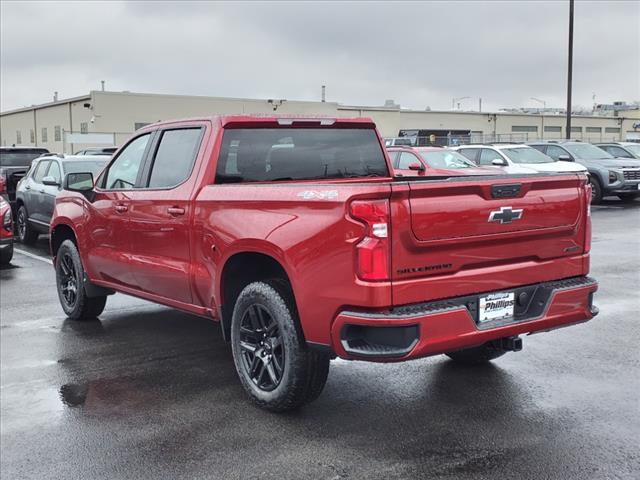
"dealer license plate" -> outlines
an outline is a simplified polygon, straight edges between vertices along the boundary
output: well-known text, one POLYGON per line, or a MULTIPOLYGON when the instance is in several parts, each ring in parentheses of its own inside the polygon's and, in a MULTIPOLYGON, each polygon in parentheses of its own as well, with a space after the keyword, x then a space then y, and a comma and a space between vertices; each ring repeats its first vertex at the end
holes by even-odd
POLYGON ((514 292, 502 292, 480 297, 479 308, 479 323, 487 322, 495 320, 513 317, 515 300, 514 296, 514 292))

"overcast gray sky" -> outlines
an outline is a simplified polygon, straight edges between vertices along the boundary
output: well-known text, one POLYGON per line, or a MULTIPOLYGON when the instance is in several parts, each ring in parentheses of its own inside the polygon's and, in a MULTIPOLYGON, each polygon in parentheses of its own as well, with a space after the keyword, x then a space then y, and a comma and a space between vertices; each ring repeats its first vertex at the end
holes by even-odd
MULTIPOLYGON (((103 78, 108 90, 298 100, 319 100, 321 84, 327 84, 327 100, 348 104, 380 105, 390 98, 408 108, 450 109, 452 97, 473 97, 461 102, 464 109, 476 108, 480 96, 487 110, 513 106, 538 106, 530 97, 546 100, 548 106, 565 106, 568 0, 553 1, 354 3, 268 2, 240 3, 186 2, 16 2, 1 0, 0 82, 1 111, 51 100, 54 90, 64 99, 98 89, 103 78)), ((598 103, 640 100, 640 1, 577 1, 575 6, 574 105, 591 106, 593 92, 598 103)))

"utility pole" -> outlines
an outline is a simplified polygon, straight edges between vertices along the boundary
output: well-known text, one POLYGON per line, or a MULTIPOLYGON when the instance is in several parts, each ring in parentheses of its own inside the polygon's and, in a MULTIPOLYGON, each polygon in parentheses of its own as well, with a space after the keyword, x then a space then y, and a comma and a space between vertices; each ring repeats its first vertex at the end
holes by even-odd
POLYGON ((571 138, 572 90, 572 71, 573 49, 573 35, 574 13, 574 0, 569 0, 569 28, 568 51, 568 66, 567 89, 567 98, 566 121, 566 140, 571 138))

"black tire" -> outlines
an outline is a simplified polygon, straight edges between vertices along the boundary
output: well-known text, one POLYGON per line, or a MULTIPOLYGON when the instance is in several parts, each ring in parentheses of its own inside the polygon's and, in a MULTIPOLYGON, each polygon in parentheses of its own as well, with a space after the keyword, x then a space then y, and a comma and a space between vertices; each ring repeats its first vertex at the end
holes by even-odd
POLYGON ((28 218, 28 213, 25 206, 23 204, 19 209, 17 214, 16 221, 16 228, 18 240, 22 243, 26 245, 33 245, 37 241, 38 237, 38 232, 34 230, 29 223, 28 218))
POLYGON ((617 195, 622 202, 626 203, 630 203, 640 196, 640 194, 636 193, 625 193, 623 194, 619 194, 617 195))
POLYGON ((457 363, 468 365, 476 365, 486 363, 505 354, 505 350, 498 348, 490 342, 489 342, 482 345, 461 350, 446 353, 447 356, 457 363))
POLYGON ((3 265, 9 265, 13 257, 13 244, 10 244, 10 246, 0 252, 0 264, 3 265))
POLYGON ((603 194, 602 188, 599 181, 593 176, 590 176, 590 183, 592 190, 591 204, 598 205, 602 202, 603 194))
POLYGON ((253 402, 260 407, 275 412, 281 412, 295 409, 314 400, 320 395, 327 379, 330 360, 328 355, 308 349, 299 326, 298 317, 290 287, 282 280, 273 279, 249 284, 242 291, 236 301, 232 315, 231 340, 234 362, 243 387, 253 402))
POLYGON ((98 317, 104 310, 106 303, 107 296, 88 297, 84 291, 85 275, 80 256, 77 248, 73 241, 65 240, 59 248, 56 254, 56 284, 61 307, 70 320, 92 320, 98 317))

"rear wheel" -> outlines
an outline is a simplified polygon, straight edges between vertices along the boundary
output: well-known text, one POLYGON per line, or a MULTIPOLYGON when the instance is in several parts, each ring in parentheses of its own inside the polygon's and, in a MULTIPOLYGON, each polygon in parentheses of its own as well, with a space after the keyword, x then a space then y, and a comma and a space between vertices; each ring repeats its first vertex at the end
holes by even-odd
POLYGON ((603 194, 602 188, 598 180, 594 176, 590 176, 590 183, 592 191, 591 198, 591 204, 597 205, 602 202, 603 194))
POLYGON ((486 363, 505 354, 505 350, 495 346, 493 342, 489 342, 482 345, 461 350, 445 353, 449 357, 457 363, 468 365, 474 365, 486 363))
POLYGON ((637 198, 640 196, 640 194, 636 193, 622 193, 624 194, 620 194, 616 195, 620 198, 620 200, 626 203, 628 203, 632 202, 637 198))
POLYGON ((72 320, 89 320, 94 319, 102 313, 106 304, 107 296, 87 297, 84 286, 85 282, 85 275, 80 256, 76 245, 70 240, 65 240, 57 251, 55 268, 56 272, 56 281, 59 299, 62 307, 66 315, 72 320))
POLYGON ((10 244, 8 248, 3 249, 0 253, 0 264, 4 265, 8 265, 11 261, 13 256, 13 244, 10 244))
POLYGON ((28 214, 26 209, 23 204, 19 209, 17 214, 16 225, 17 232, 19 241, 24 244, 29 245, 34 244, 37 240, 39 234, 33 228, 29 223, 28 218, 28 214))
POLYGON ((268 280, 249 284, 243 289, 236 302, 233 313, 231 329, 231 339, 234 362, 243 387, 253 402, 263 408, 273 411, 280 412, 294 409, 317 398, 320 394, 327 380, 330 358, 325 354, 308 349, 298 325, 297 313, 291 292, 287 283, 280 280, 268 280))

